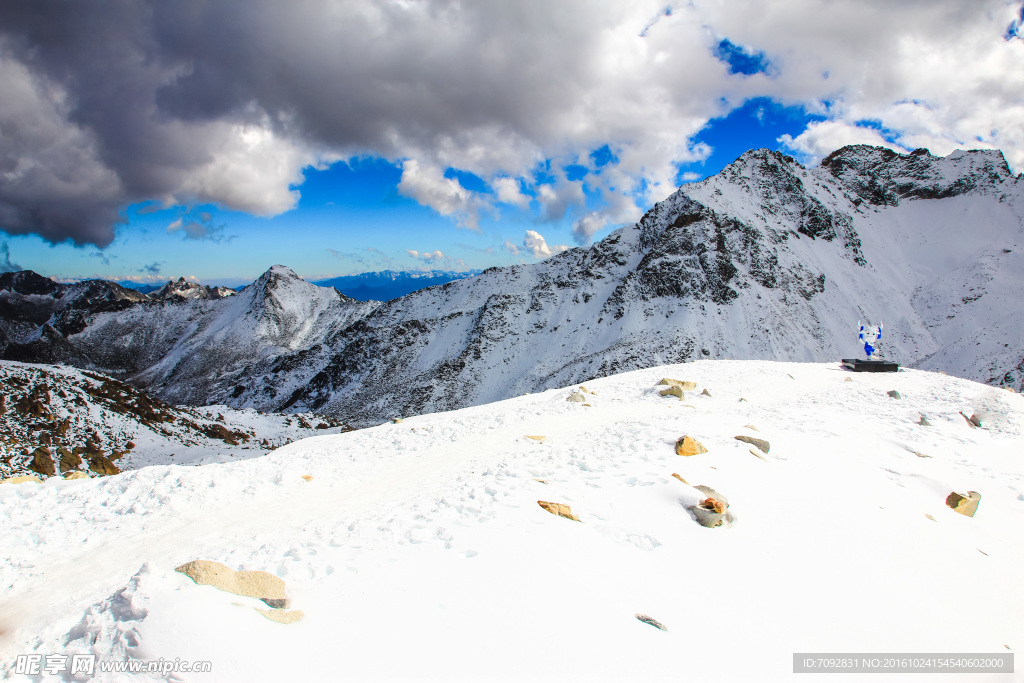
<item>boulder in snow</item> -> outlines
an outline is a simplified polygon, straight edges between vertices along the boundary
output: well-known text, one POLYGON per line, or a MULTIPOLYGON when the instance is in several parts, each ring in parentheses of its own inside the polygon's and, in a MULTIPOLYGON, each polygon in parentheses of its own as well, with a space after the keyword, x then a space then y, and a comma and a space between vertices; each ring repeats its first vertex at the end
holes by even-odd
POLYGON ((574 521, 580 521, 572 512, 570 506, 563 504, 544 501, 538 501, 538 505, 547 511, 558 516, 570 519, 574 521))
POLYGON ((676 441, 676 454, 683 456, 689 456, 706 453, 709 451, 698 441, 691 436, 685 435, 676 441))
POLYGON ((731 516, 728 511, 729 503, 727 498, 713 489, 704 485, 698 485, 693 487, 705 495, 699 504, 688 508, 694 515, 696 521, 705 527, 712 528, 720 526, 726 521, 731 521, 731 516))
POLYGON ((951 492, 947 497, 945 504, 956 512, 969 517, 973 517, 977 510, 981 498, 981 494, 975 491, 968 491, 967 495, 965 496, 955 492, 951 492))
POLYGON ((274 608, 286 606, 285 582, 275 575, 262 571, 236 571, 220 563, 206 560, 195 560, 177 567, 175 571, 185 574, 201 585, 211 585, 221 590, 243 596, 257 598, 274 608))
POLYGON ((42 481, 39 476, 33 475, 20 475, 0 480, 0 484, 18 484, 30 482, 37 483, 41 483, 42 481))
POLYGON ((695 382, 679 380, 668 378, 663 378, 657 385, 667 385, 671 387, 677 387, 682 390, 687 391, 695 389, 697 385, 695 382))
POLYGON ((675 396, 682 400, 686 397, 682 389, 678 386, 671 386, 667 388, 660 391, 659 394, 662 396, 675 396))
POLYGON ((583 393, 575 391, 569 395, 566 400, 570 402, 581 403, 585 402, 587 400, 583 393))
POLYGON ((743 435, 733 437, 735 439, 753 445, 766 454, 769 452, 770 448, 769 442, 765 440, 743 435))

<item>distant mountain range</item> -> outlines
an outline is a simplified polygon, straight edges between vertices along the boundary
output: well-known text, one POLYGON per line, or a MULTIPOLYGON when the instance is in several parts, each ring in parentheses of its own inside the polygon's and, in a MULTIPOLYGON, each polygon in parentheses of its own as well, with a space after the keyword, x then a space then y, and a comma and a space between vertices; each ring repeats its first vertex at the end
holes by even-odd
POLYGON ((362 301, 387 301, 404 296, 420 289, 478 275, 482 270, 473 270, 461 272, 436 270, 426 271, 398 271, 384 270, 384 271, 316 280, 312 283, 320 286, 333 287, 350 298, 362 301))
POLYGON ((622 228, 588 248, 575 248, 536 264, 496 268, 389 300, 361 301, 303 281, 287 267, 276 266, 233 297, 148 296, 97 280, 65 287, 29 272, 0 275, 0 356, 13 360, 66 363, 111 374, 172 403, 228 405, 273 410, 316 410, 359 426, 396 416, 460 408, 633 369, 703 358, 823 361, 858 355, 857 321, 884 322, 883 352, 899 363, 1020 389, 1024 371, 1024 178, 1013 176, 999 151, 956 152, 942 159, 920 149, 907 155, 868 146, 847 146, 810 170, 784 154, 763 150, 747 152, 718 175, 683 187, 653 208, 636 224, 622 228))
MULTIPOLYGON (((432 270, 428 271, 399 271, 386 270, 310 281, 317 286, 333 287, 346 296, 361 301, 388 301, 424 288, 474 276, 480 274, 481 270, 455 271, 432 270)), ((145 294, 150 295, 170 285, 172 290, 194 293, 199 285, 187 282, 181 277, 177 282, 171 281, 165 284, 143 284, 127 280, 113 281, 118 285, 145 294)), ((241 290, 244 286, 234 288, 220 287, 206 289, 220 291, 222 297, 241 290)), ((184 294, 177 294, 183 298, 210 298, 184 294)))

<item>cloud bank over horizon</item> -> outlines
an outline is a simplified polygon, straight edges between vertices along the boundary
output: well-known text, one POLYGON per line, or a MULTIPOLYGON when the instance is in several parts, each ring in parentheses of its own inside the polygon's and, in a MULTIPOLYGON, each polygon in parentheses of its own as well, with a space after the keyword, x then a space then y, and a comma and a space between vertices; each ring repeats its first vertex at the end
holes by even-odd
MULTIPOLYGON (((704 160, 711 151, 694 139, 706 125, 756 97, 816 115, 802 133, 778 141, 803 161, 812 164, 841 145, 859 142, 947 154, 957 148, 1002 148, 1015 173, 1024 168, 1024 44, 1020 34, 1024 13, 1020 0, 936 0, 836 2, 821 0, 650 2, 566 2, 462 3, 446 0, 248 2, 243 10, 228 0, 164 3, 130 0, 83 4, 64 0, 0 1, 0 222, 7 234, 36 234, 52 243, 109 245, 126 206, 151 199, 169 207, 212 204, 258 216, 276 216, 297 206, 305 172, 357 157, 380 157, 402 168, 398 191, 472 231, 482 215, 520 212, 539 222, 573 216, 575 242, 586 245, 606 225, 627 223, 675 189, 682 165, 704 160)), ((216 239, 217 228, 186 220, 173 229, 192 239, 216 239)), ((523 249, 544 254, 539 243, 523 249)))

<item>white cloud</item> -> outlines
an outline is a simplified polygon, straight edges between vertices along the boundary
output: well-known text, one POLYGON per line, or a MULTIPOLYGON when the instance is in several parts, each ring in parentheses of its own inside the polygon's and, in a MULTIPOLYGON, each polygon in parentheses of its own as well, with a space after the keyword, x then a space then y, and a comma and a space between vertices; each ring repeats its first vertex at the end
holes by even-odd
POLYGON ((506 241, 504 247, 507 252, 513 255, 518 255, 524 253, 529 253, 536 259, 545 259, 570 248, 565 245, 548 245, 546 239, 538 232, 531 230, 527 230, 523 242, 519 245, 506 241))
POLYGON ((403 162, 403 170, 398 189, 400 193, 414 199, 419 203, 434 209, 443 216, 453 216, 463 227, 478 229, 478 211, 481 206, 481 200, 463 187, 457 179, 445 177, 442 169, 436 165, 422 164, 413 158, 403 162))
POLYGON ((436 250, 432 252, 419 252, 416 250, 407 249, 406 251, 412 258, 424 261, 428 264, 435 264, 441 262, 446 262, 450 260, 441 250, 436 250))
POLYGON ((520 181, 514 178, 502 176, 494 179, 490 184, 494 191, 499 202, 516 206, 521 209, 527 209, 531 201, 529 197, 521 191, 520 181))

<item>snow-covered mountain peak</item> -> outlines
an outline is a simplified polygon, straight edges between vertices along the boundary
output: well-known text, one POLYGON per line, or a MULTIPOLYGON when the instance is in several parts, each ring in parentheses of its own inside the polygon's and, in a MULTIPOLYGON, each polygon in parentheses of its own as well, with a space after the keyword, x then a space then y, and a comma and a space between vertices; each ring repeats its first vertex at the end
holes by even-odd
POLYGON ((7 291, 27 296, 36 295, 49 296, 62 291, 65 286, 29 270, 14 272, 0 273, 0 291, 7 291))
POLYGON ((187 281, 183 276, 176 281, 170 281, 164 286, 150 294, 150 298, 163 301, 172 300, 217 299, 235 295, 234 290, 224 287, 210 287, 187 281))
POLYGON ((932 156, 924 147, 904 155, 888 149, 863 145, 849 145, 834 152, 821 162, 821 168, 864 201, 873 205, 898 205, 901 199, 938 199, 976 192, 985 193, 998 190, 999 185, 1014 178, 1002 153, 997 150, 958 150, 945 157, 932 156))

